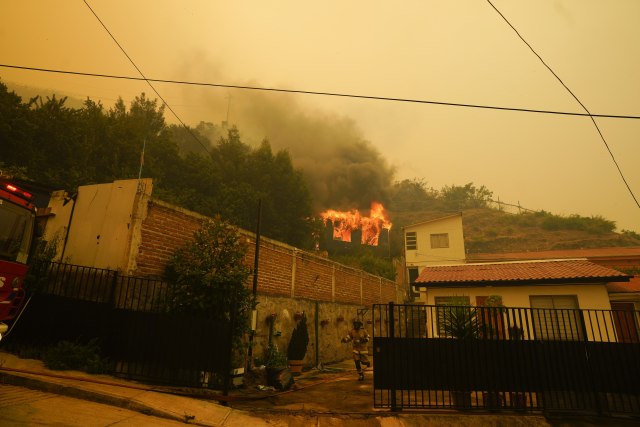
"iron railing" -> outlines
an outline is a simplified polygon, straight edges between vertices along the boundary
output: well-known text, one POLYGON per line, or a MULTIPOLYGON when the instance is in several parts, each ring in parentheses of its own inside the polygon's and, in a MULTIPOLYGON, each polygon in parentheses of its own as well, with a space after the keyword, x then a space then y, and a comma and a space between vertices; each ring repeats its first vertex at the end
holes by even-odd
POLYGON ((169 290, 165 281, 121 275, 116 271, 59 263, 49 263, 32 266, 28 284, 33 297, 11 336, 11 343, 43 348, 64 341, 79 343, 98 342, 103 356, 110 359, 114 375, 155 383, 197 387, 223 388, 228 386, 232 343, 231 334, 233 318, 226 321, 167 313, 166 304, 169 290))
POLYGON ((613 413, 640 414, 640 311, 586 310, 451 306, 404 305, 388 304, 373 306, 374 407, 395 409, 412 408, 511 410, 577 411, 604 414, 613 413))

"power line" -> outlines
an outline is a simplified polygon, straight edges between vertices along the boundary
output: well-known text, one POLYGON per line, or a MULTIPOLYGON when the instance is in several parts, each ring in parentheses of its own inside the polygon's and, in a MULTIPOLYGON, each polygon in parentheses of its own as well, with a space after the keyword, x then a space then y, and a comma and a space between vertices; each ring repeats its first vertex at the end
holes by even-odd
POLYGON ((501 12, 496 7, 490 0, 486 0, 492 7, 514 31, 517 35, 526 45, 540 61, 553 75, 571 95, 585 111, 590 118, 613 161, 625 185, 636 204, 640 209, 640 204, 637 199, 627 181, 615 157, 601 131, 594 118, 595 117, 599 117, 591 114, 587 108, 569 88, 552 69, 541 57, 501 12))
POLYGON ((317 91, 273 88, 267 87, 221 84, 217 83, 196 82, 177 80, 157 79, 105 74, 31 67, 22 66, 7 64, 0 64, 0 67, 32 71, 104 78, 174 84, 224 88, 299 94, 329 96, 372 100, 402 102, 456 107, 460 107, 508 111, 586 117, 608 118, 619 119, 640 119, 640 116, 628 115, 598 114, 544 110, 522 108, 448 102, 391 97, 386 97, 330 92, 323 92, 317 91))
POLYGON ((142 78, 149 86, 162 101, 164 104, 171 112, 174 116, 191 135, 202 147, 209 155, 211 154, 208 149, 185 123, 181 119, 155 88, 151 83, 151 80, 146 78, 144 74, 129 55, 96 13, 91 7, 86 0, 82 0, 104 29, 123 53, 129 61, 142 77, 142 78))

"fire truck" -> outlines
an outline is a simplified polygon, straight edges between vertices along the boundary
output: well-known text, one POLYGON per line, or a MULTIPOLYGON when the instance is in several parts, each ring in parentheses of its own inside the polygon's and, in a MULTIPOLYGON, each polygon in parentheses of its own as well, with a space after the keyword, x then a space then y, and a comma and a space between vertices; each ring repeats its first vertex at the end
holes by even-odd
POLYGON ((36 225, 36 211, 33 195, 21 188, 10 180, 0 177, 0 339, 9 331, 12 324, 18 317, 25 301, 25 295, 24 282, 28 268, 27 263, 31 249, 34 244, 36 225))

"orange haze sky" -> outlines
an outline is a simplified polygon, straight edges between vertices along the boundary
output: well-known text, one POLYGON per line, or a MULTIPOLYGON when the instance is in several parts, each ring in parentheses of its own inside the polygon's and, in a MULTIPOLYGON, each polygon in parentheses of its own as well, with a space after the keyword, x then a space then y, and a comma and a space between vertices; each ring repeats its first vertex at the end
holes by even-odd
MULTIPOLYGON (((152 78, 291 89, 583 113, 580 106, 486 1, 314 1, 241 1, 87 0, 90 5, 147 77, 152 78)), ((561 214, 600 215, 616 222, 618 228, 640 232, 640 210, 631 196, 590 118, 312 95, 297 95, 158 83, 155 87, 187 125, 228 120, 237 126, 248 143, 267 137, 275 148, 286 148, 289 140, 318 145, 308 140, 309 129, 297 128, 295 117, 339 122, 364 139, 395 168, 395 179, 422 178, 433 188, 470 183, 487 186, 502 201, 561 214), (278 126, 257 126, 249 105, 262 106, 254 115, 277 111, 282 117, 266 120, 278 126)), ((494 4, 593 114, 640 115, 640 0, 559 0, 513 1, 493 0, 494 4)), ((82 0, 58 2, 25 0, 0 2, 0 64, 138 77, 137 73, 82 0)), ((43 73, 0 67, 1 81, 54 89, 74 97, 101 100, 107 108, 120 96, 128 103, 143 91, 155 98, 147 83, 43 73)), ((596 121, 631 188, 640 199, 640 120, 601 118, 596 121)), ((167 121, 176 122, 167 110, 167 121)))

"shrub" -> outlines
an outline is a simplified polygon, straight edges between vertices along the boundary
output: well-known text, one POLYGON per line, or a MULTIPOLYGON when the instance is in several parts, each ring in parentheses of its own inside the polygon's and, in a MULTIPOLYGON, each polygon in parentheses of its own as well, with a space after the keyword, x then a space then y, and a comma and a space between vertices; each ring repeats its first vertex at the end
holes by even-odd
POLYGON ((44 365, 50 369, 57 370, 79 370, 91 373, 106 373, 110 371, 110 366, 108 360, 100 356, 100 349, 96 340, 92 340, 87 344, 83 344, 66 341, 62 341, 46 350, 43 355, 43 359, 44 365))
POLYGON ((271 343, 266 349, 263 358, 256 358, 255 364, 259 366, 263 365, 268 368, 282 368, 287 367, 288 363, 287 357, 283 353, 279 351, 277 345, 271 343))
POLYGON ((235 349, 239 350, 242 346, 241 337, 249 330, 248 313, 256 306, 251 292, 245 285, 251 272, 244 262, 247 247, 237 229, 217 215, 214 219, 204 221, 201 228, 194 233, 193 240, 177 250, 171 258, 167 267, 166 276, 169 284, 166 308, 168 312, 206 317, 215 320, 228 321, 233 318, 234 331, 232 331, 235 349))
POLYGON ((615 222, 606 219, 600 216, 584 217, 577 215, 572 215, 565 217, 554 215, 549 215, 542 220, 541 226, 545 229, 553 231, 556 230, 578 230, 587 232, 593 234, 603 234, 611 232, 615 229, 615 222))
POLYGON ((621 233, 622 234, 640 240, 640 234, 631 230, 627 230, 623 229, 621 233))
POLYGON ((471 306, 467 303, 457 301, 437 308, 440 314, 438 314, 444 336, 459 339, 467 339, 478 338, 480 335, 480 326, 479 326, 477 309, 471 306))

